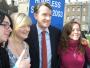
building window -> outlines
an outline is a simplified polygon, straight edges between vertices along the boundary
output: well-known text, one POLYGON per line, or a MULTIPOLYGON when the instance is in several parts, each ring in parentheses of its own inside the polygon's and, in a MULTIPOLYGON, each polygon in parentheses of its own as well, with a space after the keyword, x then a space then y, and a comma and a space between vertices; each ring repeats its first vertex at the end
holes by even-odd
POLYGON ((71 19, 75 18, 75 16, 71 16, 73 17, 71 19))
POLYGON ((19 3, 24 2, 28 2, 28 0, 18 0, 19 3))
POLYGON ((69 15, 67 18, 67 21, 71 20, 70 19, 69 15))
POLYGON ((87 17, 83 16, 82 17, 82 21, 85 22, 85 18, 87 17))
POLYGON ((75 8, 72 8, 73 13, 75 10, 75 8))
POLYGON ((83 8, 84 13, 86 10, 86 8, 83 8))
POLYGON ((77 8, 77 11, 80 11, 80 8, 77 8))
POLYGON ((68 13, 70 10, 70 8, 67 8, 68 13))
POLYGON ((80 19, 80 16, 77 16, 78 19, 80 19))

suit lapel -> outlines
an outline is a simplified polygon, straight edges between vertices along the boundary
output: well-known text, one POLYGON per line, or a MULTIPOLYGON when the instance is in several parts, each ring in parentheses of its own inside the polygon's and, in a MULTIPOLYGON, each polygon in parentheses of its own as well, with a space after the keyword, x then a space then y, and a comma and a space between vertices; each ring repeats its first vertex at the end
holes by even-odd
POLYGON ((54 35, 52 34, 54 34, 52 29, 51 28, 50 26, 49 29, 50 37, 51 49, 52 58, 54 55, 54 43, 55 45, 54 40, 54 35))
POLYGON ((34 41, 33 42, 35 43, 35 47, 34 45, 36 51, 38 55, 37 56, 39 55, 39 43, 38 38, 38 34, 37 29, 35 24, 33 29, 34 31, 33 30, 33 35, 34 39, 33 37, 34 41))

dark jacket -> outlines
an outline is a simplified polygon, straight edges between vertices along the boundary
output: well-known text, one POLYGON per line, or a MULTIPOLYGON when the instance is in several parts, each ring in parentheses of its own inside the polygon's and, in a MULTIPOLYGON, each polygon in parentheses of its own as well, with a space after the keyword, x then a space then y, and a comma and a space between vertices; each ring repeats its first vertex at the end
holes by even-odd
MULTIPOLYGON (((31 68, 39 68, 40 63, 39 65, 40 61, 39 56, 39 47, 38 34, 37 30, 36 25, 32 25, 31 28, 31 30, 29 36, 26 40, 26 41, 30 46, 30 50, 31 64, 31 68)), ((54 27, 51 26, 47 29, 49 29, 50 36, 51 48, 51 52, 52 56, 51 61, 51 68, 59 68, 59 59, 57 53, 57 48, 59 40, 60 32, 59 30, 54 27)))
POLYGON ((7 52, 5 48, 1 47, 0 48, 0 68, 10 68, 9 59, 8 53, 7 52))

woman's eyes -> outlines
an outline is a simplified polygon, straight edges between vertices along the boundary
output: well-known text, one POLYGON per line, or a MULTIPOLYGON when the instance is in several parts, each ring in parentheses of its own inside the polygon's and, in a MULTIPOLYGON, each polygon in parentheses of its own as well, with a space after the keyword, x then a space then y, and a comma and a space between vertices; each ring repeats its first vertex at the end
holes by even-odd
POLYGON ((30 27, 30 25, 25 25, 27 26, 22 26, 19 28, 23 28, 30 27))
POLYGON ((72 31, 80 31, 80 29, 72 29, 72 31))

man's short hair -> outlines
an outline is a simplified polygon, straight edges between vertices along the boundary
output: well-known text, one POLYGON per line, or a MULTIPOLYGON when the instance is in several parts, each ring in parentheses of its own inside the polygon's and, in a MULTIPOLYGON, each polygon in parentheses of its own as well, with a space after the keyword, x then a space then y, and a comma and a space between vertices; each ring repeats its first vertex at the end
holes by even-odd
POLYGON ((45 2, 41 3, 38 3, 34 8, 34 13, 37 13, 40 7, 43 5, 47 7, 51 10, 52 10, 52 8, 49 3, 45 2))

